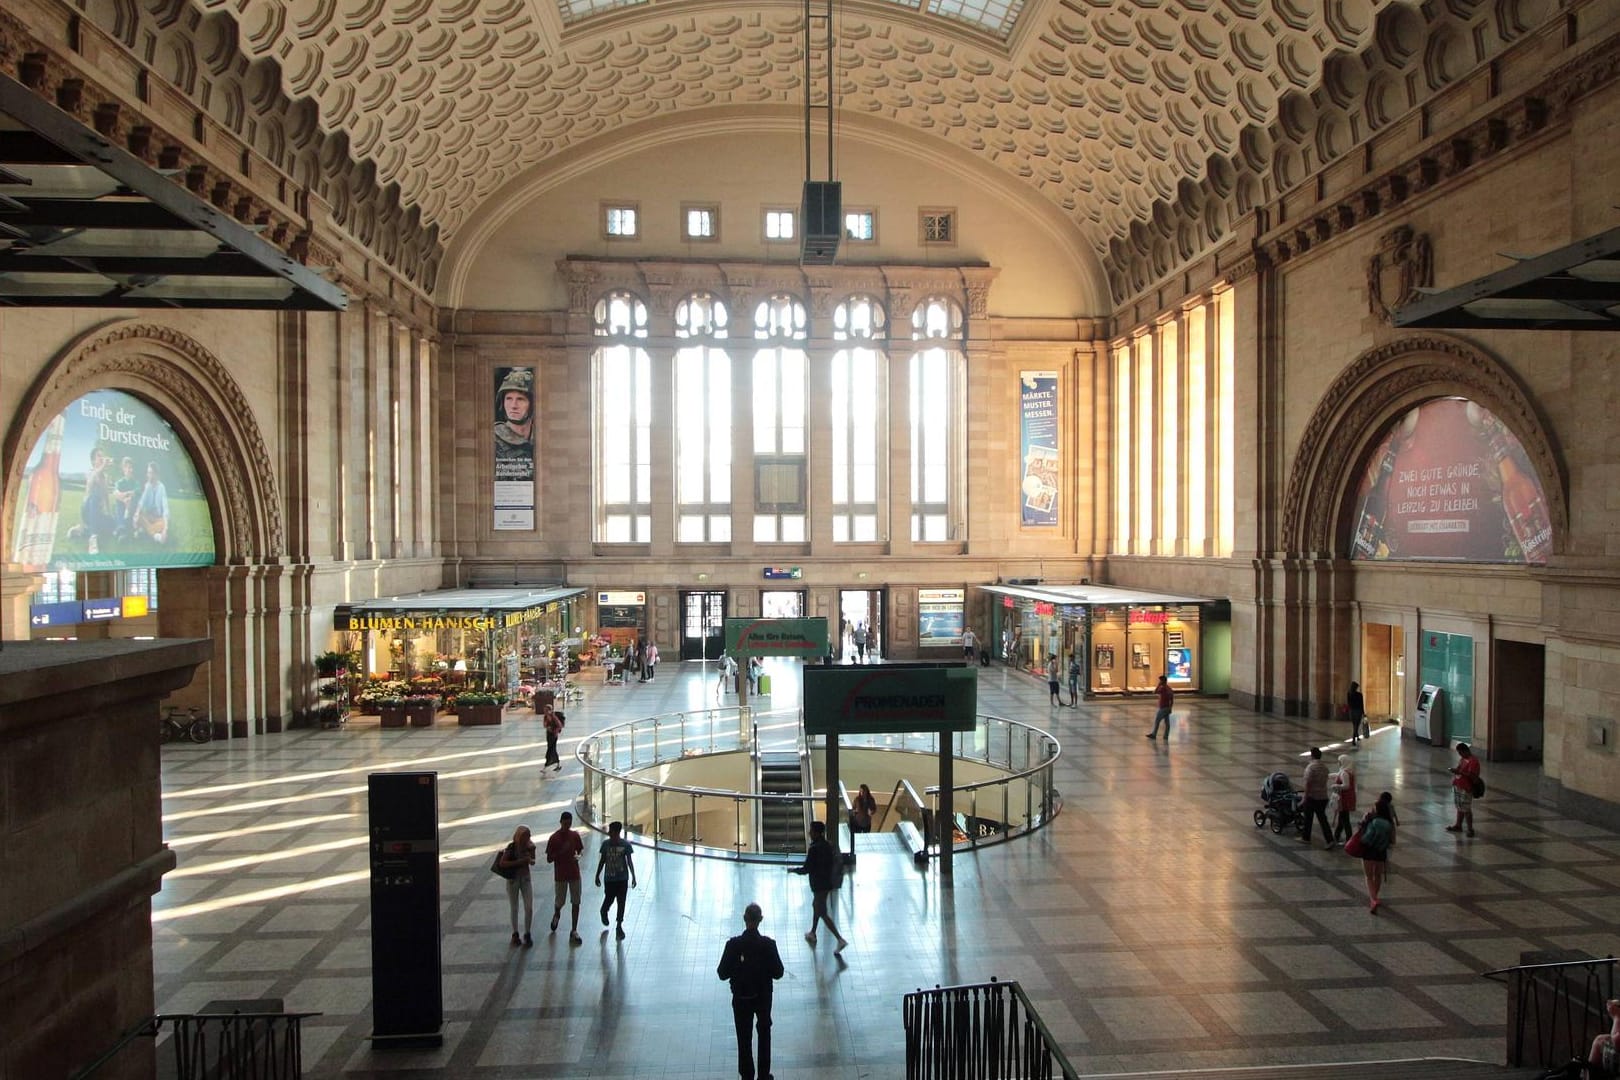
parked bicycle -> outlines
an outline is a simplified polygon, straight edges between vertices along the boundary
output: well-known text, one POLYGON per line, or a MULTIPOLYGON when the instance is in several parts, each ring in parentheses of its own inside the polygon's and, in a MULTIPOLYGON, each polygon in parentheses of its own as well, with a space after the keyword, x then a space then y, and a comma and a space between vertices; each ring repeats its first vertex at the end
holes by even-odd
POLYGON ((177 740, 185 739, 198 744, 209 742, 213 736, 212 722, 195 707, 165 706, 161 721, 161 736, 164 743, 177 740))

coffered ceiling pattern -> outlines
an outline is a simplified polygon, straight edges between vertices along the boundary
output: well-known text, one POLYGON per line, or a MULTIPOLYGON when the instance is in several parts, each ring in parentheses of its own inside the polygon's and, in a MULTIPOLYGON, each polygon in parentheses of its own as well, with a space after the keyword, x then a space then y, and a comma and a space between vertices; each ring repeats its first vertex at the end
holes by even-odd
MULTIPOLYGON (((851 3, 837 21, 837 93, 842 111, 886 120, 974 155, 1032 186, 1072 217, 1098 255, 1119 257, 1121 244, 1165 242, 1183 257, 1219 238, 1233 215, 1289 186, 1557 12, 1554 0, 1069 0, 1028 5, 1010 52, 945 22, 851 3)), ((561 34, 560 23, 519 0, 189 0, 195 8, 231 19, 242 54, 275 65, 287 96, 314 103, 322 130, 337 134, 447 242, 491 194, 526 171, 638 121, 718 107, 802 105, 802 43, 798 5, 727 9, 667 3, 612 15, 561 34)))

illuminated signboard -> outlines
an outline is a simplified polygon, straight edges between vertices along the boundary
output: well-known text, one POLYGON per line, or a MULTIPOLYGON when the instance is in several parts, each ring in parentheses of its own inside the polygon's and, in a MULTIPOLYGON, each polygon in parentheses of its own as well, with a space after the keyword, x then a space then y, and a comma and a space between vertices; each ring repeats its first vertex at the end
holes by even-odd
POLYGON ((964 613, 965 589, 918 589, 919 647, 937 647, 960 646, 964 629, 964 613))
POLYGON ((598 605, 617 606, 645 606, 645 593, 630 591, 600 591, 597 595, 598 605))
POLYGON ((98 389, 74 401, 49 423, 25 460, 14 519, 12 560, 26 569, 92 571, 210 565, 215 561, 212 517, 201 481, 178 435, 163 417, 139 398, 117 391, 98 389))
POLYGON ((767 580, 797 580, 803 577, 802 567, 766 567, 763 571, 763 578, 767 580))
POLYGON ((1348 546, 1352 560, 1420 560, 1544 564, 1552 546, 1552 527, 1543 489, 1521 443, 1496 416, 1472 401, 1449 398, 1427 402, 1404 415, 1369 456, 1356 496, 1356 514, 1348 546))

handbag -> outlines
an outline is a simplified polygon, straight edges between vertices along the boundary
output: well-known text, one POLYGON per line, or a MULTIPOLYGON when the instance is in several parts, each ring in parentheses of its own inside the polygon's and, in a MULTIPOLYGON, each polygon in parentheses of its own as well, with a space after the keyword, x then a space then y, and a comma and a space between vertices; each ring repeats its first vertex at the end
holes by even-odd
POLYGON ((506 849, 498 849, 495 854, 494 859, 490 868, 493 873, 507 880, 513 879, 517 872, 517 867, 502 867, 502 862, 506 849))
POLYGON ((1343 850, 1347 855, 1357 858, 1363 858, 1370 853, 1363 840, 1363 832, 1366 824, 1364 822, 1343 845, 1343 850))
POLYGON ((1471 797, 1475 799, 1483 798, 1485 794, 1485 785, 1483 780, 1477 774, 1471 778, 1471 797))

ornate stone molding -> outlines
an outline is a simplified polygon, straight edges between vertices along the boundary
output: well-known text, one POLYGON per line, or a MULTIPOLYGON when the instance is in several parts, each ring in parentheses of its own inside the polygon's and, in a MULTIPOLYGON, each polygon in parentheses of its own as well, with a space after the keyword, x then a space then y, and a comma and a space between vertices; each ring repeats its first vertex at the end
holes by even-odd
POLYGON ((1554 550, 1561 548, 1568 529, 1567 479, 1547 427, 1514 375, 1490 354, 1465 340, 1433 333, 1397 338, 1365 352, 1343 370, 1326 391, 1300 436, 1284 496, 1281 544, 1284 555, 1303 557, 1348 557, 1346 529, 1348 502, 1357 488, 1356 466, 1389 422, 1425 400, 1452 395, 1469 398, 1496 415, 1522 443, 1544 491, 1554 531, 1554 550))
MULTIPOLYGON (((417 290, 430 296, 442 254, 435 230, 400 202, 400 193, 375 182, 373 169, 318 131, 309 107, 267 90, 272 65, 251 61, 233 48, 207 52, 207 42, 234 40, 236 26, 214 26, 218 37, 209 37, 207 22, 227 23, 222 16, 202 16, 202 23, 162 18, 138 4, 114 27, 98 27, 93 15, 47 0, 21 0, 27 20, 0 11, 0 67, 17 74, 33 91, 152 166, 175 171, 177 182, 242 224, 260 228, 262 237, 305 264, 335 267, 350 292, 383 296, 417 290), (97 81, 83 56, 117 56, 119 64, 133 62, 123 51, 145 44, 161 57, 185 57, 184 67, 204 88, 178 86, 148 65, 139 65, 139 98, 117 80, 128 73, 112 66, 105 83, 97 81), (78 54, 61 54, 54 43, 63 37, 77 42, 78 54), (255 109, 219 109, 218 102, 255 101, 255 109), (331 203, 330 215, 312 213, 312 204, 331 203)), ((415 321, 431 325, 432 313, 422 303, 389 298, 415 321)))
POLYGON ((1415 232, 1410 226, 1402 225, 1379 236, 1377 248, 1369 260, 1367 270, 1369 312, 1388 326, 1394 310, 1419 298, 1419 290, 1433 285, 1433 256, 1431 240, 1427 234, 1415 232))
MULTIPOLYGON (((1464 100, 1496 94, 1491 68, 1470 60, 1470 74, 1416 99, 1392 115, 1371 121, 1366 93, 1326 95, 1294 110, 1315 117, 1314 131, 1279 121, 1255 137, 1255 145, 1268 148, 1269 156, 1235 154, 1221 160, 1181 197, 1155 202, 1152 225, 1112 239, 1107 259, 1110 286, 1119 305, 1127 307, 1200 258, 1230 233, 1230 226, 1251 213, 1283 224, 1265 233, 1257 249, 1276 266, 1368 223, 1404 209, 1414 199, 1444 189, 1463 174, 1551 131, 1566 128, 1578 100, 1620 78, 1620 35, 1610 35, 1548 72, 1537 84, 1510 98, 1498 98, 1490 113, 1422 145, 1415 153, 1401 148, 1409 135, 1396 121, 1447 92, 1464 100), (1337 162, 1344 151, 1361 145, 1368 158, 1393 162, 1331 198, 1300 209, 1297 195, 1337 162), (1328 130, 1351 131, 1370 123, 1372 136, 1340 141, 1338 152, 1320 136, 1328 130), (1289 181, 1274 166, 1288 155, 1310 160, 1312 167, 1289 181), (1394 128, 1392 153, 1380 153, 1380 130, 1394 128)), ((1498 22, 1450 38, 1452 44, 1474 39, 1526 64, 1542 63, 1548 35, 1498 22)), ((1396 78, 1400 66, 1376 44, 1363 51, 1358 63, 1347 65, 1357 78, 1386 97, 1395 86, 1422 91, 1429 80, 1396 78)), ((1415 53, 1402 63, 1409 66, 1420 59, 1415 53)), ((1455 57, 1442 66, 1456 67, 1455 57)))
MULTIPOLYGON (((155 405, 181 436, 220 517, 218 558, 223 562, 252 564, 276 561, 285 554, 285 532, 273 465, 248 403, 239 386, 214 355, 180 331, 158 324, 128 323, 93 332, 68 347, 30 390, 5 441, 5 459, 16 473, 51 419, 71 402, 91 390, 111 388, 134 392, 155 405)), ((6 488, 18 491, 17 475, 12 475, 6 488)))

